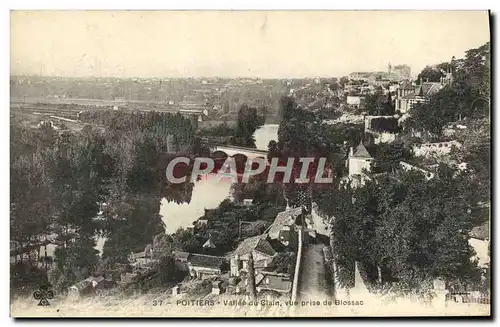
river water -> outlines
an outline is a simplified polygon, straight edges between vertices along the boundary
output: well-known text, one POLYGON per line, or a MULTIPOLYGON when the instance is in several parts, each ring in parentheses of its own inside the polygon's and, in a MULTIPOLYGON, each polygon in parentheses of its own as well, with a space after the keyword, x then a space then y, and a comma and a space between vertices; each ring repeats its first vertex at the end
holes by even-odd
MULTIPOLYGON (((208 178, 198 181, 193 188, 191 203, 178 204, 174 202, 169 202, 164 199, 161 201, 160 213, 166 226, 168 233, 174 233, 177 229, 189 226, 200 217, 204 215, 204 209, 211 209, 215 208, 225 199, 231 196, 231 183, 220 181, 214 176, 210 175, 208 178)), ((272 140, 277 140, 277 133, 279 125, 275 124, 265 124, 255 131, 254 135, 256 143, 256 147, 261 150, 267 150, 268 143, 272 140)))

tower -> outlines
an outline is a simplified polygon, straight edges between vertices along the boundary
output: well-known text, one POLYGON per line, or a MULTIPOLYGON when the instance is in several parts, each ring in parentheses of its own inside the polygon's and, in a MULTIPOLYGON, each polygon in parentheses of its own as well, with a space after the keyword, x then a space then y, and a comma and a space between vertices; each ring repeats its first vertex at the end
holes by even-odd
POLYGON ((390 62, 388 64, 388 73, 391 74, 392 72, 392 66, 390 62))

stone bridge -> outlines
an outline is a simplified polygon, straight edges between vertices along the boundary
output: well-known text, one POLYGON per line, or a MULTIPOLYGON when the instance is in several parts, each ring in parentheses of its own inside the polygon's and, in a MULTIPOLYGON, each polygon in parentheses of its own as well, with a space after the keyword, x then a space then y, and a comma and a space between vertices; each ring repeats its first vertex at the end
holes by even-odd
POLYGON ((216 155, 217 152, 222 153, 230 157, 234 157, 237 155, 242 155, 249 159, 262 158, 267 158, 267 151, 263 150, 259 150, 254 148, 250 148, 233 146, 217 145, 211 149, 212 155, 216 155))

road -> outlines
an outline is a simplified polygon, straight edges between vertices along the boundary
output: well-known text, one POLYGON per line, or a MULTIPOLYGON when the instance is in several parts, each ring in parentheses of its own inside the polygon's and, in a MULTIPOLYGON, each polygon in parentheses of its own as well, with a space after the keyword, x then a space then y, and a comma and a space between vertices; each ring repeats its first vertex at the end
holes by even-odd
POLYGON ((303 249, 301 269, 298 286, 298 297, 301 301, 316 300, 324 300, 328 298, 328 286, 326 280, 324 261, 323 249, 325 245, 323 244, 306 244, 303 249))

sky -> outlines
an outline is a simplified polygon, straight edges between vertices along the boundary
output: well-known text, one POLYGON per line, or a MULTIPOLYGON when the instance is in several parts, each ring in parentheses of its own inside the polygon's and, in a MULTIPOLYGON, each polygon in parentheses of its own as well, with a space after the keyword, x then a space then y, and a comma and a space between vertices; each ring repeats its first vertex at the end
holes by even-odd
POLYGON ((389 62, 393 65, 408 64, 415 75, 426 65, 449 61, 453 55, 460 59, 466 50, 478 47, 489 41, 489 24, 487 11, 215 11, 11 11, 11 74, 20 75, 123 77, 209 77, 213 76, 277 78, 298 77, 340 77, 354 71, 373 71, 386 70, 389 62))

